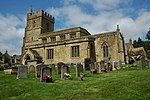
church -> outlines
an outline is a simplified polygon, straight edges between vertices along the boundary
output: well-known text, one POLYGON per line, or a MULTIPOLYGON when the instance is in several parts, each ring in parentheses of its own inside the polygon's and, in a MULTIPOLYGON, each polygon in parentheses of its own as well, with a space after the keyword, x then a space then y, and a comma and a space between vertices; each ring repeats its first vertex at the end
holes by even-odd
POLYGON ((125 63, 126 61, 124 37, 120 31, 118 24, 116 30, 110 32, 94 34, 89 33, 88 30, 85 29, 81 27, 75 27, 61 30, 57 31, 54 31, 54 28, 55 18, 42 10, 35 12, 32 11, 32 8, 27 14, 27 16, 25 32, 23 40, 22 52, 22 56, 21 63, 24 64, 30 63, 30 65, 35 65, 40 63, 49 64, 56 64, 60 62, 67 63, 71 63, 75 64, 78 63, 83 62, 87 59, 88 59, 92 62, 108 61, 112 61, 125 63))

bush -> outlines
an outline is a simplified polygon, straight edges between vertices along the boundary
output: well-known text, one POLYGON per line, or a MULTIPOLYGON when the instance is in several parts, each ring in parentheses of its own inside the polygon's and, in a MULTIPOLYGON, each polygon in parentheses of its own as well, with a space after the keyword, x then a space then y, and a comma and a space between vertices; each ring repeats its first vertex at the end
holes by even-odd
POLYGON ((4 70, 4 66, 0 66, 0 71, 4 70))

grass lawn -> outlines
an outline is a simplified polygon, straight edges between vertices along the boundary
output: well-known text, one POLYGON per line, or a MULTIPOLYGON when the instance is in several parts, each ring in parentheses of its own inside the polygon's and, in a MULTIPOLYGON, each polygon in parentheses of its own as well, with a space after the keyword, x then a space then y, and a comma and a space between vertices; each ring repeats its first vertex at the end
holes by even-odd
POLYGON ((150 100, 150 69, 142 70, 124 70, 114 71, 106 73, 99 73, 94 75, 90 74, 87 70, 85 77, 83 81, 80 81, 80 78, 76 78, 74 68, 73 70, 72 68, 71 73, 73 77, 73 80, 60 80, 59 76, 56 73, 56 71, 53 71, 53 77, 55 82, 53 83, 41 83, 39 79, 35 78, 35 74, 29 74, 27 79, 16 79, 16 75, 5 75, 2 73, 0 73, 0 100, 150 100))

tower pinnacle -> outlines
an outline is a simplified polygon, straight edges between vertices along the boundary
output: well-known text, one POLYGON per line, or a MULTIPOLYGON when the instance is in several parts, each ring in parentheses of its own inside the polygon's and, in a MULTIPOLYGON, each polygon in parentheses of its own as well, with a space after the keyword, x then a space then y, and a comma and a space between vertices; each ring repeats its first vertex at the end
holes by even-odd
POLYGON ((33 12, 32 8, 32 4, 30 7, 30 9, 29 13, 32 13, 33 12))
POLYGON ((116 31, 120 31, 119 25, 117 25, 117 27, 116 31))

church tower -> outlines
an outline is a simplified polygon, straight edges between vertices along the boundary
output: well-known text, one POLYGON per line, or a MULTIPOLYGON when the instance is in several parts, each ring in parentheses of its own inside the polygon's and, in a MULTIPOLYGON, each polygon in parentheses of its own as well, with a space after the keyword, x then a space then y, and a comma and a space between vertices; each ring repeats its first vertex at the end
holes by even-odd
POLYGON ((30 45, 34 45, 39 44, 42 42, 39 39, 39 35, 47 32, 53 32, 54 30, 54 17, 50 15, 46 12, 45 12, 42 10, 35 12, 32 11, 32 7, 29 12, 27 14, 27 21, 25 31, 25 35, 23 39, 22 55, 24 53, 25 49, 27 49, 30 45))

